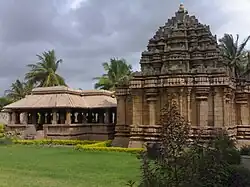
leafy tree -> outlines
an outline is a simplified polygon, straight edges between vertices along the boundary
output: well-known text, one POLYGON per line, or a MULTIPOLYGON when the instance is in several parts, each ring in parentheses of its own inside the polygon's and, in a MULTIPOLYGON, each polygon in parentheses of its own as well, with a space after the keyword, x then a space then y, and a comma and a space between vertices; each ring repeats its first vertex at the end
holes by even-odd
POLYGON ((95 89, 101 89, 114 91, 117 84, 127 84, 130 79, 132 71, 132 66, 129 64, 123 59, 116 59, 112 58, 114 59, 110 59, 110 63, 107 62, 103 63, 103 67, 105 71, 105 75, 104 73, 101 77, 96 77, 93 79, 98 81, 95 85, 95 89))
POLYGON ((224 34, 224 36, 218 41, 220 42, 219 44, 224 61, 225 65, 227 65, 234 74, 236 78, 240 78, 250 72, 248 71, 250 65, 248 65, 249 63, 247 59, 247 53, 245 49, 245 48, 247 44, 250 39, 250 36, 249 36, 241 43, 239 43, 239 35, 236 35, 236 39, 230 34, 224 34))
POLYGON ((6 97, 2 96, 4 97, 0 97, 0 110, 2 110, 4 106, 5 106, 11 103, 11 102, 10 98, 6 97))
POLYGON ((28 67, 32 69, 25 75, 25 79, 36 86, 41 87, 47 87, 63 85, 66 86, 66 84, 64 78, 60 76, 57 72, 59 66, 62 62, 62 59, 57 60, 54 49, 53 50, 42 53, 42 55, 37 55, 37 56, 39 60, 40 61, 35 64, 29 64, 28 67))
POLYGON ((12 82, 10 89, 5 91, 5 95, 12 101, 13 101, 13 102, 21 99, 25 97, 25 96, 30 94, 33 88, 33 85, 31 83, 20 81, 18 78, 13 84, 12 82))
MULTIPOLYGON (((159 143, 147 145, 147 150, 141 156, 142 165, 141 169, 142 173, 140 187, 212 187, 216 186, 218 187, 231 186, 232 179, 240 172, 232 168, 230 164, 239 164, 240 158, 239 152, 235 149, 235 142, 230 139, 223 131, 214 133, 211 140, 205 142, 198 138, 194 140, 189 139, 189 125, 180 114, 179 110, 175 103, 170 102, 170 105, 166 105, 161 112, 161 117, 159 123, 162 127, 160 133, 159 143)), ((130 181, 129 186, 135 186, 135 184, 130 181)), ((239 176, 237 180, 241 179, 239 176)))

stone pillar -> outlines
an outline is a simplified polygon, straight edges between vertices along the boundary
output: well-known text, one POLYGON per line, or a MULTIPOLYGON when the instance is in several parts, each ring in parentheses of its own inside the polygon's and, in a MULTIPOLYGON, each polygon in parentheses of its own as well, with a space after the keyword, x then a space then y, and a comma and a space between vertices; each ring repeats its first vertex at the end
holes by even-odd
POLYGON ((123 96, 118 96, 117 99, 117 123, 118 125, 122 125, 126 124, 126 106, 125 99, 126 101, 126 96, 122 95, 123 96))
POLYGON ((110 124, 110 122, 111 112, 109 108, 107 108, 105 112, 105 119, 104 123, 106 124, 110 124))
POLYGON ((117 108, 115 114, 115 127, 113 132, 111 133, 114 133, 115 137, 112 143, 112 146, 124 147, 128 147, 129 141, 130 131, 131 119, 128 119, 128 111, 129 111, 127 107, 133 107, 132 106, 132 102, 130 106, 128 106, 127 102, 128 98, 128 88, 124 87, 126 88, 120 88, 116 90, 117 106, 117 108))
POLYGON ((208 112, 208 126, 213 127, 214 127, 214 92, 213 88, 212 88, 208 97, 208 109, 209 107, 208 112))
POLYGON ((249 112, 248 105, 248 104, 246 100, 245 101, 241 101, 240 107, 241 115, 240 114, 241 118, 241 124, 244 125, 249 125, 248 122, 248 112, 249 114, 248 110, 249 112))
POLYGON ((132 111, 133 109, 133 114, 132 125, 135 127, 141 125, 142 125, 142 118, 143 114, 141 113, 143 113, 142 104, 143 100, 143 96, 141 91, 136 91, 135 93, 131 93, 133 94, 132 97, 133 107, 132 111))
POLYGON ((17 118, 16 112, 12 112, 11 117, 12 115, 11 120, 11 124, 16 124, 16 116, 17 118))
POLYGON ((215 88, 214 99, 214 121, 215 119, 214 123, 215 127, 216 127, 220 128, 224 126, 224 117, 223 119, 224 114, 223 103, 224 103, 223 90, 219 88, 215 88))
POLYGON ((154 97, 150 97, 146 100, 148 101, 149 109, 149 125, 156 125, 156 98, 154 97))
POLYGON ((181 88, 180 87, 179 94, 179 107, 180 113, 183 117, 185 115, 183 109, 183 94, 184 96, 183 91, 185 89, 181 88))
POLYGON ((53 125, 57 124, 57 111, 56 110, 52 110, 52 123, 53 125))
MULTIPOLYGON (((72 111, 68 110, 66 112, 66 117, 65 124, 70 125, 71 123, 71 112, 72 111)), ((73 113, 73 115, 74 115, 74 114, 73 113)))
POLYGON ((78 114, 80 113, 76 112, 74 114, 75 120, 76 121, 72 122, 77 124, 78 122, 78 114))
POLYGON ((10 124, 12 123, 12 112, 8 112, 8 114, 7 123, 10 124))
POLYGON ((192 119, 191 121, 192 117, 191 102, 191 98, 192 88, 188 88, 187 91, 187 120, 189 124, 192 124, 192 119))
POLYGON ((230 110, 231 100, 231 95, 230 90, 226 89, 224 91, 224 98, 223 96, 224 101, 223 102, 224 110, 223 114, 224 112, 224 125, 228 127, 231 126, 230 118, 231 116, 230 110))
POLYGON ((208 111, 209 107, 208 104, 209 88, 197 88, 196 91, 196 100, 198 101, 199 105, 198 104, 199 108, 198 106, 199 110, 199 113, 197 125, 202 126, 208 126, 208 111))
POLYGON ((28 123, 28 114, 29 113, 25 112, 23 114, 22 124, 23 124, 27 125, 28 123))

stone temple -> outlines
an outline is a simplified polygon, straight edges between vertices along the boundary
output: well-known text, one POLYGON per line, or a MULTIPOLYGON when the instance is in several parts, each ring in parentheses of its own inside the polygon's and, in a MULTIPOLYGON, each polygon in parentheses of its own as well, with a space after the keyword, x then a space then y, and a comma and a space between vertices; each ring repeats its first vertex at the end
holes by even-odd
POLYGON ((137 147, 142 147, 145 142, 151 142, 157 140, 159 129, 158 123, 161 108, 166 104, 171 96, 177 103, 180 111, 184 118, 190 123, 191 129, 190 135, 195 136, 200 129, 205 136, 209 137, 214 130, 221 129, 228 131, 229 135, 235 138, 240 145, 249 143, 250 137, 250 101, 249 82, 242 80, 236 80, 229 68, 223 65, 223 61, 216 38, 211 32, 209 26, 200 23, 195 16, 190 16, 181 4, 175 15, 159 28, 153 37, 149 40, 146 51, 142 52, 140 63, 141 71, 135 73, 129 85, 119 85, 116 91, 117 101, 117 116, 116 133, 114 141, 114 145, 120 146, 137 147))
POLYGON ((250 144, 250 81, 236 79, 230 69, 224 65, 216 37, 212 35, 209 27, 200 23, 195 16, 190 16, 181 4, 179 9, 172 18, 159 28, 154 36, 149 41, 146 51, 142 52, 140 63, 142 71, 134 73, 133 77, 128 85, 118 85, 115 98, 112 92, 98 90, 90 91, 75 90, 64 87, 38 88, 34 89, 31 94, 20 100, 4 107, 4 115, 9 116, 3 119, 7 130, 23 131, 24 137, 33 138, 74 139, 103 140, 112 139, 114 146, 131 147, 142 147, 144 143, 157 141, 160 127, 158 123, 160 116, 160 111, 171 99, 175 100, 182 115, 189 123, 191 128, 190 137, 195 137, 202 131, 202 137, 207 138, 211 137, 212 132, 219 130, 226 130, 230 136, 237 140, 238 145, 250 144))

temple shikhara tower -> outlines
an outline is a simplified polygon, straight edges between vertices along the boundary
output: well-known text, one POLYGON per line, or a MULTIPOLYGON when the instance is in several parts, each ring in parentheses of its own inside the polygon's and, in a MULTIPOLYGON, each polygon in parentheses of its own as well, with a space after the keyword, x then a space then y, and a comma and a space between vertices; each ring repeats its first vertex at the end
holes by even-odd
POLYGON ((172 18, 159 28, 153 37, 149 41, 146 51, 142 52, 140 63, 141 67, 141 71, 135 73, 129 85, 119 85, 116 91, 117 101, 117 116, 116 133, 114 141, 114 145, 120 146, 137 147, 141 147, 146 142, 156 141, 158 136, 160 111, 169 100, 171 96, 177 103, 181 114, 190 123, 191 129, 191 133, 194 137, 200 129, 207 137, 213 130, 220 129, 225 129, 232 137, 236 138, 239 144, 247 144, 250 140, 250 113, 249 109, 250 99, 249 88, 250 84, 245 80, 236 80, 229 68, 223 65, 223 59, 220 52, 216 37, 211 32, 209 26, 200 23, 196 17, 188 14, 183 5, 180 5, 179 9, 172 18))

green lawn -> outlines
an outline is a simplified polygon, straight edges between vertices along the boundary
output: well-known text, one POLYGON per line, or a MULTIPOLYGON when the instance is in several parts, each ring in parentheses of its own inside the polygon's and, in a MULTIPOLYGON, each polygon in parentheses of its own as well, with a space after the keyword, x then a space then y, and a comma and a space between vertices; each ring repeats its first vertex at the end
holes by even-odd
POLYGON ((0 186, 3 187, 118 187, 125 186, 126 182, 130 180, 138 180, 140 172, 139 169, 140 164, 135 155, 124 153, 91 152, 82 152, 76 151, 71 148, 52 148, 24 146, 16 146, 0 147, 0 186))

